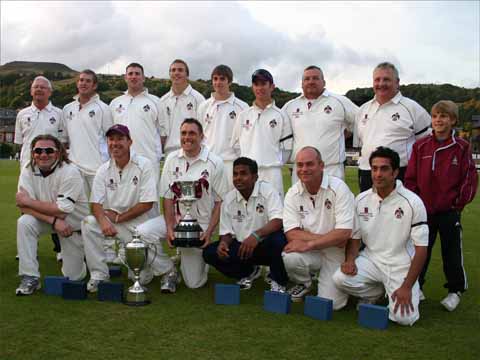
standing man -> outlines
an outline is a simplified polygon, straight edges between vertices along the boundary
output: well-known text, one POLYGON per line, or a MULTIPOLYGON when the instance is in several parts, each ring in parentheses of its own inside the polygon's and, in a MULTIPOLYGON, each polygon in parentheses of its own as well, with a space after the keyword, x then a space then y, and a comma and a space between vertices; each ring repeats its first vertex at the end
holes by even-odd
POLYGON ((258 69, 252 75, 252 87, 255 98, 253 105, 249 108, 245 110, 238 116, 232 138, 231 145, 239 147, 241 156, 250 158, 256 160, 259 168, 258 172, 259 180, 268 181, 274 186, 282 197, 284 193, 282 173, 282 167, 286 159, 282 159, 282 153, 281 146, 282 142, 291 137, 291 128, 288 120, 275 105, 272 97, 272 93, 275 88, 272 75, 266 69, 258 69))
POLYGON ((100 165, 109 159, 108 152, 106 144, 105 133, 113 124, 110 109, 105 103, 101 101, 99 96, 96 92, 98 80, 96 74, 91 70, 83 70, 79 75, 77 82, 77 86, 78 94, 74 97, 74 101, 66 105, 63 110, 63 116, 65 124, 65 134, 69 144, 69 155, 71 160, 79 169, 83 177, 87 195, 89 195, 91 191, 95 174, 100 165))
POLYGON ((398 153, 400 157, 400 166, 398 174, 398 179, 403 180, 413 144, 418 139, 427 135, 430 124, 430 118, 426 110, 414 101, 403 96, 399 90, 399 72, 393 64, 385 62, 377 65, 373 73, 373 89, 375 94, 374 98, 361 106, 356 119, 356 139, 361 147, 361 155, 359 161, 359 170, 358 174, 360 190, 365 191, 372 187, 372 180, 369 159, 371 153, 379 146, 389 147, 398 153))
MULTIPOLYGON (((461 294, 466 291, 468 286, 466 273, 463 264, 463 254, 461 213, 464 207, 474 199, 478 184, 478 176, 472 156, 470 143, 462 138, 456 136, 454 128, 458 118, 458 107, 454 102, 442 100, 433 105, 431 113, 433 133, 421 139, 414 144, 412 153, 405 177, 405 186, 420 196, 426 207, 428 216, 429 234, 428 252, 426 261, 419 278, 420 287, 423 287, 434 244, 438 233, 440 234, 443 269, 447 283, 443 286, 448 289, 448 295, 440 302, 447 310, 452 311, 458 306, 461 294)), ((422 291, 420 300, 425 299, 422 291)))
POLYGON ((205 145, 214 153, 222 158, 225 166, 225 172, 228 179, 229 188, 233 189, 232 179, 233 167, 233 161, 238 157, 234 149, 230 145, 234 126, 238 114, 249 107, 246 103, 236 97, 234 93, 229 91, 233 80, 233 72, 227 65, 219 65, 213 69, 211 76, 212 86, 215 91, 210 98, 199 106, 198 117, 204 127, 205 137, 205 145))
POLYGON ((343 308, 347 304, 348 296, 337 288, 333 282, 332 276, 344 260, 344 247, 351 234, 353 227, 353 212, 354 196, 345 183, 337 177, 328 175, 323 170, 324 166, 320 152, 314 147, 308 146, 297 151, 296 162, 296 168, 299 181, 290 188, 285 197, 283 221, 284 229, 288 243, 284 250, 283 260, 289 277, 296 285, 288 290, 292 301, 302 301, 303 297, 312 290, 312 273, 318 273, 318 296, 333 300, 333 309, 337 310, 343 308))
POLYGON ((236 188, 227 194, 222 204, 220 223, 220 240, 206 247, 203 252, 205 262, 212 265, 227 276, 239 279, 238 283, 241 289, 249 289, 256 278, 260 276, 261 269, 259 265, 270 265, 271 290, 284 292, 288 280, 281 254, 286 242, 282 229, 282 215, 283 207, 281 198, 275 189, 267 182, 258 181, 258 168, 256 162, 248 158, 240 157, 233 162, 233 183, 236 188))
MULTIPOLYGON (((174 229, 178 221, 185 213, 185 207, 178 199, 171 189, 171 185, 176 181, 186 180, 193 181, 199 181, 201 185, 201 193, 191 208, 191 212, 197 219, 203 231, 201 238, 204 242, 203 248, 209 244, 219 222, 221 203, 228 189, 228 185, 224 172, 224 166, 221 159, 201 143, 204 137, 202 125, 197 119, 189 118, 184 120, 180 128, 181 149, 173 152, 168 155, 164 165, 161 179, 160 194, 163 199, 163 212, 165 217, 167 241, 171 248, 174 237, 174 229)), ((198 248, 179 248, 181 263, 180 267, 185 284, 188 288, 198 288, 204 285, 208 278, 208 268, 202 257, 202 249, 198 248)), ((165 293, 175 293, 176 285, 179 281, 178 274, 169 258, 164 266, 173 269, 162 280, 161 291, 165 293)), ((160 216, 149 221, 142 226, 142 233, 145 238, 158 238, 163 233, 163 220, 160 216)))
POLYGON ((62 115, 62 110, 52 105, 49 99, 52 93, 52 86, 50 81, 44 76, 37 76, 32 83, 31 88, 32 103, 30 107, 25 108, 19 112, 16 119, 15 134, 14 143, 22 145, 20 160, 20 168, 23 169, 28 163, 30 159, 31 142, 37 136, 43 134, 49 134, 54 136, 64 143, 65 139, 63 131, 64 125, 62 115))
POLYGON ((189 83, 189 68, 186 62, 180 59, 175 59, 170 66, 169 70, 169 74, 171 81, 171 90, 163 96, 160 100, 162 112, 162 121, 165 125, 165 130, 162 134, 162 138, 166 155, 181 148, 180 139, 180 127, 183 121, 187 118, 197 118, 197 112, 201 103, 205 101, 204 96, 194 89, 189 83))
POLYGON ((110 107, 114 124, 121 124, 127 126, 129 129, 132 142, 132 148, 136 154, 148 158, 152 164, 156 184, 159 184, 160 172, 160 161, 162 157, 162 145, 160 140, 160 136, 164 131, 160 124, 159 115, 159 98, 154 95, 150 94, 144 86, 145 79, 143 66, 137 63, 131 63, 126 68, 125 80, 129 89, 123 94, 110 102, 110 107))
MULTIPOLYGON (((64 123, 62 115, 62 110, 52 105, 49 99, 53 89, 50 81, 45 76, 37 76, 34 80, 31 86, 31 90, 32 102, 31 106, 24 109, 19 112, 16 119, 15 134, 14 142, 22 146, 20 158, 20 169, 22 169, 29 163, 30 159, 31 142, 37 135, 49 134, 59 139, 62 144, 66 142, 64 131, 64 123)), ((57 260, 61 261, 61 249, 59 240, 57 234, 53 232, 52 239, 54 246, 54 250, 57 254, 57 260)))
POLYGON ((419 298, 420 290, 417 280, 426 258, 428 241, 428 230, 425 206, 417 195, 403 187, 402 182, 395 180, 398 175, 400 161, 399 154, 388 148, 380 147, 370 154, 369 162, 371 167, 373 188, 358 195, 355 201, 355 228, 346 250, 344 262, 334 275, 333 279, 338 288, 361 299, 365 303, 373 303, 386 292, 389 303, 389 319, 402 325, 413 325, 419 318, 419 298), (366 246, 359 254, 361 241, 366 246))
MULTIPOLYGON (((306 146, 314 146, 321 152, 325 166, 324 171, 328 174, 344 179, 345 143, 345 129, 353 130, 358 107, 344 96, 332 94, 325 87, 325 82, 322 70, 318 66, 310 65, 303 72, 302 83, 303 95, 286 103, 282 109, 283 114, 291 123, 293 135, 293 157, 302 148, 306 146)), ((295 168, 292 175, 292 183, 298 181, 295 168)))
MULTIPOLYGON (((86 217, 82 223, 82 233, 84 240, 87 263, 90 273, 90 279, 87 285, 87 290, 91 292, 97 292, 99 282, 110 279, 104 247, 104 238, 116 238, 124 244, 130 241, 135 228, 149 219, 148 212, 158 200, 157 187, 151 162, 146 158, 131 152, 132 141, 128 127, 120 124, 115 124, 106 133, 108 147, 111 159, 100 166, 95 176, 90 200, 93 216, 86 217)), ((145 284, 150 282, 153 277, 151 269, 146 269, 141 272, 141 282, 145 284)), ((157 256, 163 256, 160 252, 157 256)))
POLYGON ((84 259, 83 241, 80 232, 81 221, 89 212, 88 202, 84 190, 82 178, 77 168, 70 163, 63 145, 56 137, 47 134, 36 136, 31 143, 31 161, 28 166, 23 168, 20 175, 18 191, 16 195, 16 203, 22 214, 17 222, 17 243, 19 258, 19 274, 21 278, 20 284, 16 290, 16 295, 30 295, 41 286, 39 280, 40 276, 37 252, 40 235, 54 232, 58 234, 62 249, 63 255, 62 273, 72 280, 81 280, 87 275, 84 259))

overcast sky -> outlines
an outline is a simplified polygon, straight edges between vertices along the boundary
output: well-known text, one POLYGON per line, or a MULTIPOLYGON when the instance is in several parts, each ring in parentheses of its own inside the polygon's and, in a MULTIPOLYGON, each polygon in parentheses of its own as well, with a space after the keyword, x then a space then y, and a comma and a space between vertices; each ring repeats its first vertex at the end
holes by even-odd
POLYGON ((480 87, 480 1, 430 2, 219 2, 144 2, 86 1, 22 2, 1 0, 1 64, 15 60, 60 62, 76 70, 91 68, 101 73, 123 74, 125 65, 133 61, 143 63, 146 76, 168 78, 168 67, 173 58, 181 58, 189 62, 192 79, 208 79, 214 66, 223 62, 233 68, 236 82, 249 86, 252 70, 263 67, 271 71, 278 87, 298 92, 303 68, 314 63, 323 68, 329 90, 342 94, 352 88, 371 86, 371 71, 378 62, 391 61, 399 67, 401 83, 449 83, 466 87, 480 87))

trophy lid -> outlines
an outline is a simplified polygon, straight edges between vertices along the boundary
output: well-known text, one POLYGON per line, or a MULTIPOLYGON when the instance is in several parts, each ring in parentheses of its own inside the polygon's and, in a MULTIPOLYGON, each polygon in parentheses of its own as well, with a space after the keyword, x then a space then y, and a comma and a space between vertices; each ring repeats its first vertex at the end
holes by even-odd
POLYGON ((135 227, 132 234, 132 240, 125 245, 126 248, 129 249, 135 248, 136 249, 145 248, 147 247, 145 243, 141 240, 140 235, 137 229, 135 227))

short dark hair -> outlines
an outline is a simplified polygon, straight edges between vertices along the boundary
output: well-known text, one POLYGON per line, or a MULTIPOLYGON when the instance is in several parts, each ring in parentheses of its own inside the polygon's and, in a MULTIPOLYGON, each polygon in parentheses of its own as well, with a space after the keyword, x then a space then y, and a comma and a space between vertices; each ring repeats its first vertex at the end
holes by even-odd
POLYGON ((227 78, 229 83, 231 83, 233 80, 233 73, 231 69, 231 68, 226 65, 217 65, 213 70, 211 74, 211 79, 215 75, 219 76, 223 76, 227 78))
POLYGON ((198 128, 200 132, 200 134, 203 134, 203 127, 201 123, 197 119, 193 118, 187 118, 182 122, 180 127, 181 127, 185 124, 195 124, 198 128))
POLYGON ((79 77, 82 74, 86 74, 92 76, 93 80, 93 83, 96 84, 98 83, 98 79, 96 74, 93 70, 89 69, 85 69, 80 72, 79 77))
POLYGON ((372 163, 373 158, 386 158, 390 159, 390 163, 392 167, 393 171, 399 169, 400 163, 400 158, 397 152, 387 147, 383 147, 381 146, 376 148, 376 150, 372 152, 369 158, 369 163, 371 167, 372 163))
POLYGON ((126 66, 126 72, 128 72, 128 68, 132 67, 136 67, 141 69, 142 71, 142 75, 144 75, 144 69, 142 65, 138 63, 134 62, 130 63, 130 64, 126 66))
POLYGON ((169 70, 170 68, 173 64, 178 63, 183 64, 185 66, 185 70, 188 77, 189 75, 189 69, 188 65, 184 60, 180 59, 175 59, 175 61, 174 59, 170 65, 169 70))
POLYGON ((240 165, 244 165, 247 166, 252 174, 257 175, 258 173, 258 166, 256 161, 251 159, 247 157, 240 157, 233 161, 233 167, 240 165))
POLYGON ((33 154, 33 151, 37 142, 43 140, 48 141, 52 141, 57 149, 59 157, 58 158, 58 166, 61 167, 65 163, 70 163, 67 152, 64 145, 60 141, 58 138, 50 134, 42 134, 35 137, 32 141, 30 145, 31 159, 29 165, 33 171, 34 170, 35 162, 33 154))

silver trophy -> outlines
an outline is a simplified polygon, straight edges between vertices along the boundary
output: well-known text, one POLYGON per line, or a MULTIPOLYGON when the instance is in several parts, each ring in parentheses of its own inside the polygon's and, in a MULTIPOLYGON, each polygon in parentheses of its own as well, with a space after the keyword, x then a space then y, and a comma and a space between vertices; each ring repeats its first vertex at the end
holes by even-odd
POLYGON ((174 234, 175 238, 172 242, 175 247, 199 247, 203 245, 204 241, 200 240, 201 233, 203 231, 198 222, 190 213, 192 206, 197 199, 197 190, 201 185, 199 181, 176 181, 171 185, 172 190, 176 195, 179 201, 185 208, 185 214, 174 228, 174 234))
POLYGON ((133 233, 132 240, 124 246, 125 252, 125 259, 122 260, 127 268, 133 272, 134 276, 134 283, 128 290, 125 302, 125 304, 132 306, 142 306, 151 303, 147 296, 147 289, 140 284, 140 273, 144 268, 149 267, 156 257, 156 247, 152 245, 151 248, 148 244, 141 240, 136 228, 133 233), (152 248, 154 249, 154 254, 149 264, 147 264, 149 254, 152 248))

